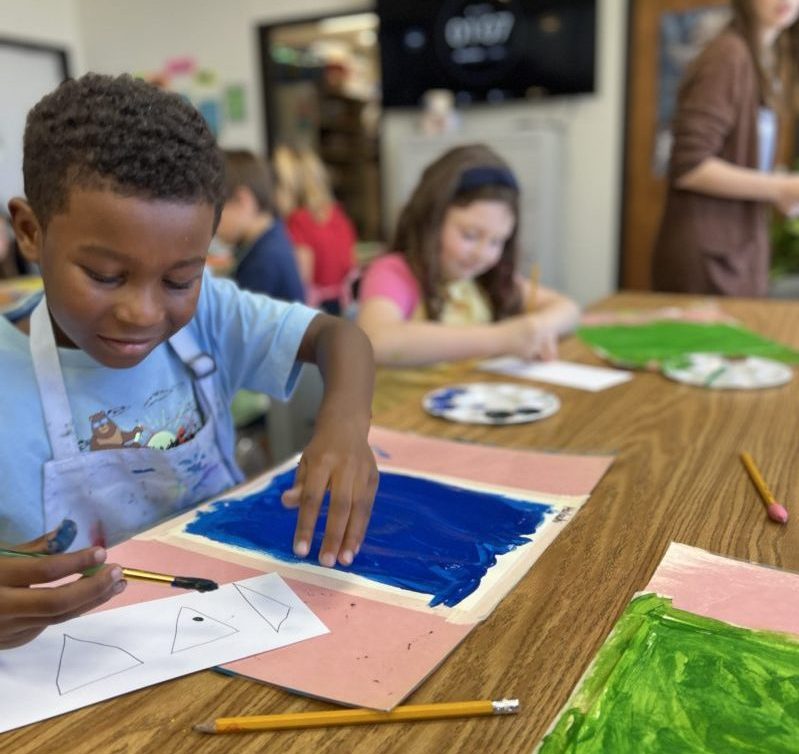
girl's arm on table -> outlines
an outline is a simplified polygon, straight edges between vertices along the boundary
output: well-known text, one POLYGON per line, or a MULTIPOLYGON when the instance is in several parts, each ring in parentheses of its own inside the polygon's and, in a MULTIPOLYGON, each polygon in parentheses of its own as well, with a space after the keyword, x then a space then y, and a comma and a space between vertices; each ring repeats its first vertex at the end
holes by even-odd
POLYGON ((359 308, 358 323, 372 341, 376 363, 389 366, 420 366, 438 362, 511 355, 529 359, 539 356, 551 358, 552 334, 556 340, 561 319, 565 323, 571 315, 563 316, 570 307, 565 307, 554 299, 538 313, 518 315, 495 323, 468 325, 450 325, 438 322, 421 322, 404 320, 400 308, 390 299, 376 296, 361 303, 359 308))

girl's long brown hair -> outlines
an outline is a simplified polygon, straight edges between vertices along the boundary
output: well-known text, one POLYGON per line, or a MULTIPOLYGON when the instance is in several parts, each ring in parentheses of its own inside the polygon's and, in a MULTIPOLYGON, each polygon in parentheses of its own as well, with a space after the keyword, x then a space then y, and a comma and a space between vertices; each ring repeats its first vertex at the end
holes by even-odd
POLYGON ((731 0, 732 19, 730 25, 744 40, 755 64, 761 96, 761 102, 780 111, 793 109, 794 91, 797 81, 796 73, 799 66, 799 21, 795 22, 780 34, 775 43, 775 65, 773 71, 769 71, 764 63, 762 45, 759 36, 759 29, 752 0, 731 0))
POLYGON ((494 319, 498 320, 520 312, 522 308, 521 293, 514 279, 518 251, 517 247, 519 208, 518 190, 502 185, 486 185, 464 191, 458 191, 463 173, 471 168, 488 167, 500 168, 511 172, 509 166, 492 150, 483 144, 472 144, 451 149, 427 167, 409 200, 401 211, 391 248, 403 254, 420 285, 423 301, 428 319, 439 320, 443 309, 442 280, 440 267, 441 233, 446 212, 450 206, 464 207, 478 200, 499 201, 506 203, 513 213, 516 223, 497 264, 476 279, 488 296, 494 319))

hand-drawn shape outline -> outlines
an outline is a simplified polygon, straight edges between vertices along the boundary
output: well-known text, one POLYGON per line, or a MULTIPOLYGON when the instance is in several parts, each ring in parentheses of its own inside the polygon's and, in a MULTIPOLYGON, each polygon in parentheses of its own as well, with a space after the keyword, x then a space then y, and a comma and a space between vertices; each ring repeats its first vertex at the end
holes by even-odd
POLYGON ((239 632, 239 629, 229 624, 208 615, 191 607, 182 606, 179 611, 175 623, 175 629, 170 653, 172 654, 208 644, 227 637, 239 632), (175 648, 178 641, 179 628, 184 611, 190 611, 203 618, 213 622, 214 626, 222 626, 229 630, 222 634, 216 635, 204 641, 194 644, 189 644, 178 649, 175 648))
MULTIPOLYGON (((64 633, 63 642, 56 674, 56 685, 60 696, 98 681, 103 680, 141 665, 143 661, 121 647, 100 642, 78 638, 64 633), (68 639, 74 642, 100 647, 104 650, 114 650, 119 658, 124 655, 132 661, 127 665, 109 673, 95 677, 67 688, 67 684, 63 682, 62 673, 67 671, 63 667, 68 645, 68 639)), ((88 671, 97 670, 97 666, 93 662, 84 660, 80 662, 79 667, 88 671)), ((111 656, 109 652, 105 652, 106 658, 111 656)))
POLYGON ((280 629, 289 616, 292 610, 292 606, 281 602, 269 596, 248 587, 244 587, 237 583, 232 584, 238 591, 242 597, 263 619, 278 634, 280 629), (276 623, 274 617, 266 614, 255 604, 254 600, 259 601, 268 600, 269 607, 273 607, 269 603, 273 603, 283 608, 285 612, 276 623), (249 592, 253 597, 249 597, 244 592, 249 592))

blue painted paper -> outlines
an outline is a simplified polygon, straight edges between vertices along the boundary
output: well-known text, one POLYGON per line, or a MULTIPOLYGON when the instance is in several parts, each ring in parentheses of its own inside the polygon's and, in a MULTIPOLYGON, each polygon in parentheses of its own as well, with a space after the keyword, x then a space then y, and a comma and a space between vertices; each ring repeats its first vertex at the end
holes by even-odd
MULTIPOLYGON (((429 605, 454 606, 476 590, 488 570, 496 564, 497 557, 527 543, 553 509, 547 504, 515 500, 498 494, 477 491, 397 473, 382 472, 367 536, 352 567, 335 567, 387 585, 433 595, 429 605)), ((218 542, 269 555, 286 562, 304 562, 291 552, 297 512, 285 509, 280 502, 281 494, 293 485, 295 473, 293 469, 274 477, 267 487, 240 499, 219 501, 186 525, 185 531, 218 542)), ((312 544, 309 559, 317 559, 326 523, 329 498, 326 494, 312 544)))

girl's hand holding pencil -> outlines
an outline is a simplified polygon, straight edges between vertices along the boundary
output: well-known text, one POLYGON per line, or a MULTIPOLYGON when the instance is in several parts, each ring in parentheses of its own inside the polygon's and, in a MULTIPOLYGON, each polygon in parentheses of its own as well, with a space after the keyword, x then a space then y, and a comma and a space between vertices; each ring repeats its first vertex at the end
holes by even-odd
POLYGON ((70 576, 82 576, 83 572, 105 563, 106 551, 101 547, 92 547, 70 553, 63 553, 74 537, 74 523, 66 521, 54 531, 28 543, 14 546, 15 551, 36 554, 46 554, 50 557, 0 557, 0 649, 8 649, 30 642, 48 626, 80 615, 105 602, 126 587, 120 566, 98 568, 91 576, 77 579, 69 583, 51 587, 43 586, 70 576))
POLYGON ((556 359, 558 355, 558 341, 561 336, 571 331, 577 324, 579 317, 579 309, 574 302, 553 290, 540 285, 539 280, 540 274, 539 265, 533 264, 529 280, 519 279, 518 283, 524 302, 524 313, 496 322, 500 337, 498 354, 515 356, 525 360, 538 359, 548 361, 556 359))
POLYGON ((501 350, 503 354, 515 356, 526 360, 539 359, 547 361, 557 358, 558 352, 558 328, 548 321, 545 314, 534 314, 530 313, 511 317, 496 324, 506 346, 501 350))

